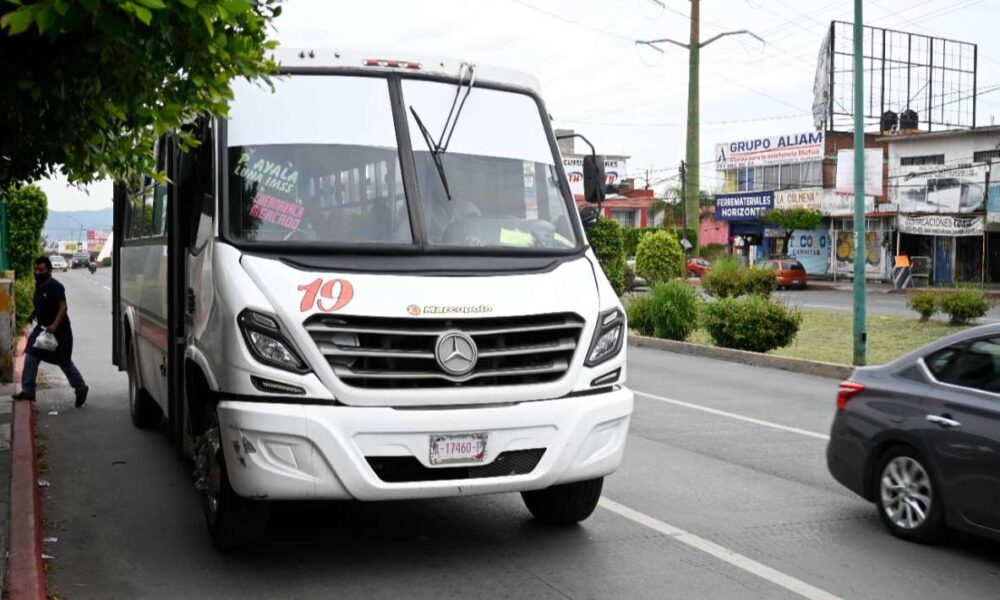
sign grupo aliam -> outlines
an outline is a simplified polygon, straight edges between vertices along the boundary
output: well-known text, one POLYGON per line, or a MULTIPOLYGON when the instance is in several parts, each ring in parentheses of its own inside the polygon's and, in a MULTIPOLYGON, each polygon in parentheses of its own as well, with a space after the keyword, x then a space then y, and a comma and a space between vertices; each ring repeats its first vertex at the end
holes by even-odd
POLYGON ((758 191, 754 192, 745 192, 729 194, 715 194, 715 220, 727 220, 731 221, 754 220, 758 219, 760 215, 774 208, 775 204, 775 193, 771 191, 758 191))
POLYGON ((809 132, 770 137, 754 138, 715 145, 716 169, 721 170, 735 169, 740 167, 763 166, 818 161, 824 158, 824 131, 809 132))

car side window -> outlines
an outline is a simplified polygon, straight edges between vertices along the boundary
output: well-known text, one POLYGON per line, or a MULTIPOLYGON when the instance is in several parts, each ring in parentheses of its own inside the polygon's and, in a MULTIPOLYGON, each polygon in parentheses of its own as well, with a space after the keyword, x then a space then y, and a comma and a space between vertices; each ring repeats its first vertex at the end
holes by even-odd
POLYGON ((927 357, 926 362, 930 370, 937 380, 949 384, 1000 394, 1000 337, 980 339, 943 349, 927 357))

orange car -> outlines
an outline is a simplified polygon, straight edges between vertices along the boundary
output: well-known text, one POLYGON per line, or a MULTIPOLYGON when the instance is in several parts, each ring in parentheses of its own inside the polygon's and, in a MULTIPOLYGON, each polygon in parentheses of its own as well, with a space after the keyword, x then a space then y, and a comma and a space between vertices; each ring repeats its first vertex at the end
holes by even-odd
POLYGON ((762 266, 776 271, 776 284, 779 289, 792 288, 805 289, 807 284, 807 274, 802 264, 797 259, 786 257, 767 260, 762 266))

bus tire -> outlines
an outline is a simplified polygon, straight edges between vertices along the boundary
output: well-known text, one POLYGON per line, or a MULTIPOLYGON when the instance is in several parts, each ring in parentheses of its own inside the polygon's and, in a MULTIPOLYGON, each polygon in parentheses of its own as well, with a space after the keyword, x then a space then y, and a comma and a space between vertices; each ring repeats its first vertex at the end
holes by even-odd
POLYGON ((206 430, 199 445, 198 453, 205 453, 204 457, 196 457, 196 461, 207 460, 207 481, 203 488, 203 505, 208 532, 216 549, 225 552, 241 549, 260 541, 268 528, 269 506, 267 502, 243 498, 234 491, 229 480, 223 446, 219 437, 219 428, 216 406, 206 406, 206 430))
POLYGON ((539 490, 522 492, 522 499, 534 518, 543 523, 554 525, 571 525, 587 519, 594 511, 600 498, 603 485, 603 477, 589 480, 553 486, 539 490))
POLYGON ((160 408, 146 390, 142 388, 138 375, 138 363, 134 348, 130 342, 129 346, 127 376, 128 374, 128 382, 130 414, 133 425, 141 429, 150 429, 156 427, 160 422, 162 415, 160 408))

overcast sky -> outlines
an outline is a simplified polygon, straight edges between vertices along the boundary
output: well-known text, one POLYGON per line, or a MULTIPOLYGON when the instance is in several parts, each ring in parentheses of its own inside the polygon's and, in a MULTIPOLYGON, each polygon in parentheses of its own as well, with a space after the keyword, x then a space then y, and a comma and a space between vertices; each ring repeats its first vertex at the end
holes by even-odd
MULTIPOLYGON (((663 54, 637 48, 634 40, 670 37, 686 42, 689 29, 687 0, 554 0, 367 0, 363 3, 325 0, 287 0, 274 34, 283 45, 375 50, 405 60, 407 53, 441 55, 529 71, 539 78, 547 106, 557 125, 586 134, 602 153, 630 154, 629 171, 640 178, 650 168, 659 191, 684 155, 686 107, 687 51, 666 45, 663 54)), ((812 89, 819 47, 832 19, 852 21, 853 2, 846 0, 702 0, 702 40, 727 30, 748 29, 766 39, 763 45, 749 38, 727 37, 703 49, 701 60, 701 161, 712 161, 715 142, 812 130, 812 89)), ((994 31, 1000 19, 1000 2, 987 0, 865 0, 866 24, 979 43, 979 91, 1000 85, 1000 38, 994 31)), ((53 210, 99 209, 110 205, 110 184, 95 185, 89 193, 68 187, 63 180, 43 183, 53 210)), ((980 96, 978 125, 1000 122, 1000 89, 980 96)), ((710 167, 702 169, 702 187, 714 188, 717 176, 710 167)))

